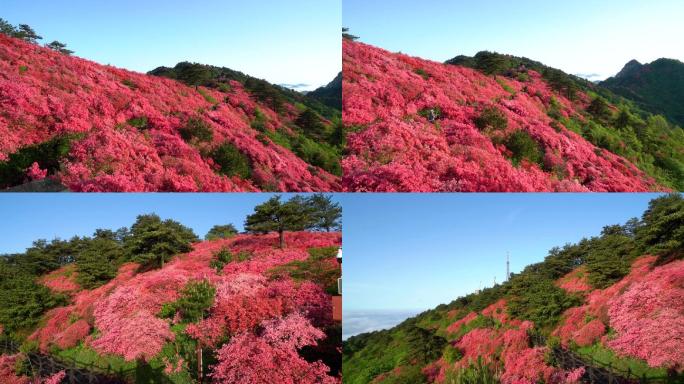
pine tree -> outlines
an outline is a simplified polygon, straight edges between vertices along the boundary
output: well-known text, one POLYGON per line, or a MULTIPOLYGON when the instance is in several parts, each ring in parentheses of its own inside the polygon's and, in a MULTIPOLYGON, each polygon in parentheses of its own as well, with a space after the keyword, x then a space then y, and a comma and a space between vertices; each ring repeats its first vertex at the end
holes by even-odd
POLYGON ((256 233, 266 233, 274 231, 278 232, 279 236, 279 245, 281 249, 285 247, 284 231, 300 231, 309 228, 313 223, 313 218, 304 198, 296 196, 283 204, 280 200, 280 196, 274 196, 263 204, 256 206, 253 213, 247 217, 244 226, 246 231, 256 233))

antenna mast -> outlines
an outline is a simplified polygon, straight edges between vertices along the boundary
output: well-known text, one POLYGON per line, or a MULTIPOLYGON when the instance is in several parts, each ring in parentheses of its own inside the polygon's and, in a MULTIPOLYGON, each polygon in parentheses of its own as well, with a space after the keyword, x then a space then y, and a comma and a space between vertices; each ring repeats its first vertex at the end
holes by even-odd
POLYGON ((509 253, 507 250, 506 267, 506 279, 505 279, 507 282, 510 277, 510 266, 509 257, 509 253))

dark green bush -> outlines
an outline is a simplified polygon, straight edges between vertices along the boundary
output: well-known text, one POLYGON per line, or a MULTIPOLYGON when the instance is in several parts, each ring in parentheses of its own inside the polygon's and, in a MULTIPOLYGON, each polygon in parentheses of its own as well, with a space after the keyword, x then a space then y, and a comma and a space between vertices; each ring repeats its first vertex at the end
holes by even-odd
POLYGON ((127 123, 131 126, 140 130, 143 130, 148 128, 148 121, 147 117, 142 116, 140 117, 135 117, 128 120, 127 123))
POLYGON ((182 138, 187 142, 191 141, 194 138, 202 142, 210 142, 213 138, 213 132, 209 124, 202 119, 197 117, 190 117, 185 126, 179 129, 179 132, 182 138))
POLYGON ((504 144, 508 150, 512 152, 511 160, 516 167, 524 160, 543 166, 544 152, 540 144, 525 131, 521 130, 516 130, 505 139, 504 144))
POLYGON ((236 148, 232 143, 226 142, 213 150, 210 155, 213 160, 220 168, 219 172, 224 175, 229 176, 237 176, 244 179, 248 179, 251 175, 252 172, 250 159, 236 148))
POLYGON ((24 147, 9 156, 7 160, 0 162, 0 188, 5 188, 15 186, 23 183, 26 179, 26 170, 36 161, 41 168, 48 170, 48 175, 52 175, 60 169, 60 163, 69 153, 74 136, 59 136, 45 142, 24 147))
POLYGON ((490 106, 483 109, 479 116, 475 118, 474 122, 477 128, 481 130, 491 129, 492 130, 502 130, 506 128, 508 123, 507 116, 497 108, 493 106, 490 106))

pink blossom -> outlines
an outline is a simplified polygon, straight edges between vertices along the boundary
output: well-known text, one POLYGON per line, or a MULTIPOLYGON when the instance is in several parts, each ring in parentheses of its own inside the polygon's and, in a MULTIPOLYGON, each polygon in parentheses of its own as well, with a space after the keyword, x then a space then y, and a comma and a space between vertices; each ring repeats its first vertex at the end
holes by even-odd
POLYGON ((524 83, 511 79, 502 80, 515 92, 511 94, 494 79, 472 69, 439 63, 390 52, 358 42, 343 41, 343 121, 355 130, 348 135, 347 155, 343 161, 343 188, 347 191, 417 192, 560 191, 646 191, 666 189, 626 159, 596 147, 576 133, 562 127, 558 131, 552 127, 552 120, 546 113, 553 97, 557 102, 562 116, 583 120, 581 114, 588 102, 588 97, 580 92, 578 100, 573 101, 553 92, 538 73, 529 70, 530 81, 524 83), (516 168, 506 157, 508 151, 494 140, 517 130, 527 132, 545 150, 544 168, 537 164, 525 163, 516 168), (506 116, 508 127, 501 132, 486 133, 475 127, 474 120, 486 106, 495 107, 506 116), (418 111, 439 108, 441 115, 434 123, 419 115, 418 111), (426 80, 414 72, 419 69, 431 75, 426 80))
POLYGON ((38 163, 37 162, 33 162, 33 164, 27 170, 27 177, 31 180, 39 180, 44 179, 47 175, 47 169, 41 169, 38 163))
MULTIPOLYGON (((265 144, 250 124, 257 107, 267 118, 266 130, 285 129, 298 115, 296 107, 286 103, 284 112, 279 114, 257 101, 237 82, 232 82, 230 94, 211 89, 201 90, 220 102, 214 106, 196 90, 177 81, 133 72, 58 53, 2 34, 0 38, 0 86, 0 160, 22 147, 45 142, 59 135, 79 134, 55 178, 74 191, 255 191, 266 187, 283 191, 331 191, 340 189, 338 177, 307 163, 288 149, 270 141, 265 144), (225 141, 232 144, 253 163, 252 178, 248 180, 217 174, 213 161, 204 155, 225 141), (201 118, 213 131, 213 140, 209 143, 188 143, 182 140, 179 132, 190 118, 201 118), (137 118, 146 118, 145 127, 136 128, 127 122, 137 118), (18 65, 25 65, 31 69, 23 74, 16 70, 18 65)), ((26 172, 30 179, 45 178, 47 172, 34 163, 26 172)))

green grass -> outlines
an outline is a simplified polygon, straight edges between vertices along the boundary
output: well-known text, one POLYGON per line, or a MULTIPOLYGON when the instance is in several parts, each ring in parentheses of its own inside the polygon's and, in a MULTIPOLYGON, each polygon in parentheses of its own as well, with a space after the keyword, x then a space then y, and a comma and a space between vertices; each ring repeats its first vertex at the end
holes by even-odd
POLYGON ((76 365, 77 367, 97 372, 116 376, 127 380, 131 380, 137 383, 149 383, 190 384, 194 382, 186 371, 177 374, 167 375, 163 372, 164 368, 164 364, 161 357, 164 353, 147 363, 136 361, 127 362, 122 357, 113 355, 101 355, 93 349, 82 345, 64 350, 53 351, 53 355, 58 359, 68 364, 76 365))
POLYGON ((197 90, 203 97, 206 101, 212 104, 216 104, 219 102, 214 98, 209 94, 209 93, 204 90, 200 88, 197 89, 197 90))
POLYGON ((663 378, 667 376, 667 372, 665 368, 652 368, 648 366, 646 362, 632 358, 626 357, 618 357, 610 350, 598 344, 592 346, 577 348, 575 352, 584 357, 590 357, 599 362, 605 366, 609 366, 614 372, 630 372, 638 377, 648 379, 659 378, 663 378))

